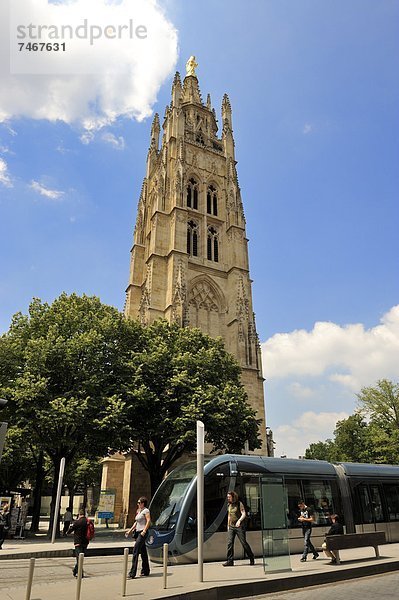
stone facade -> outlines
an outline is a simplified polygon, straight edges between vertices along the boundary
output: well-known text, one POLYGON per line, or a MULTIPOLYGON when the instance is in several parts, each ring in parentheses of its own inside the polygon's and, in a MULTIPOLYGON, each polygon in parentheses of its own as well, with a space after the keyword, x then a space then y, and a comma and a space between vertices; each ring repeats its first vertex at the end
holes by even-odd
POLYGON ((225 93, 222 104, 222 132, 219 138, 215 111, 211 105, 210 95, 203 103, 196 75, 186 75, 183 85, 177 72, 173 82, 171 103, 166 109, 162 127, 162 139, 160 144, 161 129, 158 113, 153 119, 146 173, 138 205, 125 310, 126 315, 147 324, 160 317, 184 326, 193 326, 214 337, 220 336, 224 339, 227 350, 235 356, 242 369, 242 380, 251 403, 262 420, 261 435, 263 442, 262 453, 266 453, 265 413, 260 349, 252 303, 252 295, 244 212, 237 175, 232 124, 232 111, 229 99, 225 93))
MULTIPOLYGON (((272 454, 272 445, 267 445, 261 355, 253 308, 244 211, 237 174, 232 124, 232 111, 228 95, 224 95, 222 103, 222 132, 219 138, 216 113, 211 104, 210 95, 203 103, 195 71, 192 67, 182 83, 178 72, 173 80, 171 104, 166 107, 160 140, 161 128, 158 113, 154 117, 145 175, 138 204, 125 309, 126 316, 148 324, 161 317, 184 326, 193 326, 214 337, 221 336, 228 351, 235 356, 242 369, 242 379, 250 403, 262 422, 260 432, 263 444, 258 454, 272 454)), ((117 505, 120 512, 119 521, 131 523, 134 513, 136 496, 149 494, 148 477, 135 457, 129 455, 114 462, 106 458, 102 488, 116 487, 116 480, 123 481, 123 488, 117 495, 117 505)))

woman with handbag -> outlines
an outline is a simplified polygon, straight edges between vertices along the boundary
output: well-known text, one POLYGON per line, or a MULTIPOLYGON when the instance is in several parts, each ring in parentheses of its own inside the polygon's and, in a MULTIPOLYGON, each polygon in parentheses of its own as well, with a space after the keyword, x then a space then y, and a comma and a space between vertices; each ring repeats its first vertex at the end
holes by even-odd
POLYGON ((151 523, 150 511, 147 507, 148 501, 146 497, 140 497, 137 503, 138 507, 135 518, 135 520, 131 528, 125 532, 125 537, 129 537, 133 532, 133 536, 136 541, 133 551, 132 566, 128 576, 131 580, 136 577, 139 555, 141 555, 142 563, 141 576, 148 576, 150 573, 149 561, 145 543, 148 535, 148 530, 151 523))

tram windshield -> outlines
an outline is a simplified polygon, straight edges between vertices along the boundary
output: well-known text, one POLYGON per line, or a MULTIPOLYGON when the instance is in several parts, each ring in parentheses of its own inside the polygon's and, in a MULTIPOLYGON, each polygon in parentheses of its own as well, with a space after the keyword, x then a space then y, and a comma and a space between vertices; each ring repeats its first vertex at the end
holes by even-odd
POLYGON ((155 527, 159 530, 173 530, 176 525, 177 520, 185 494, 192 480, 196 475, 196 462, 190 462, 178 467, 166 478, 158 489, 151 503, 151 518, 155 527))

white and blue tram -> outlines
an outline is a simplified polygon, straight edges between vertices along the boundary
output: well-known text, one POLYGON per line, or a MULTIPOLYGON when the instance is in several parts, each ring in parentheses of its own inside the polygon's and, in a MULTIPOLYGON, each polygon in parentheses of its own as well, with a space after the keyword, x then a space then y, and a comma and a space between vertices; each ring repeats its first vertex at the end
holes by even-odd
MULTIPOLYGON (((325 461, 272 458, 260 456, 222 455, 205 461, 204 524, 204 558, 207 562, 225 559, 227 522, 226 495, 228 490, 235 490, 247 509, 247 538, 256 556, 262 556, 261 523, 261 481, 262 477, 283 479, 285 492, 290 553, 301 553, 303 546, 302 530, 297 518, 297 501, 301 498, 315 510, 315 522, 312 537, 314 545, 320 546, 330 526, 329 514, 335 513, 340 514, 347 532, 385 531, 388 542, 399 542, 399 466, 348 463, 332 464, 325 461)), ((176 563, 195 562, 197 558, 196 485, 196 462, 191 462, 180 466, 170 473, 157 490, 150 505, 152 524, 147 541, 147 547, 152 561, 161 561, 163 543, 169 543, 169 560, 176 563)), ((236 559, 243 558, 241 546, 236 545, 236 559)))

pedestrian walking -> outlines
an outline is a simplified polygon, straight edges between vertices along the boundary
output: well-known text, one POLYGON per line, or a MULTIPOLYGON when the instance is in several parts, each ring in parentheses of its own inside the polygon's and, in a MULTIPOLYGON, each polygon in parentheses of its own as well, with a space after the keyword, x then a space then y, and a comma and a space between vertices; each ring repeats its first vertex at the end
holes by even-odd
POLYGON ((244 523, 246 518, 246 513, 244 505, 239 501, 237 493, 234 491, 229 491, 227 494, 227 506, 228 516, 227 529, 228 533, 227 552, 227 559, 223 566, 225 567, 234 566, 234 545, 235 537, 237 536, 250 561, 250 565, 255 565, 255 560, 253 552, 246 539, 245 527, 244 523))
POLYGON ((73 520, 72 511, 71 507, 67 507, 63 516, 63 536, 67 536, 66 535, 73 520))
POLYGON ((77 577, 78 572, 78 568, 79 554, 82 553, 86 556, 87 549, 89 542, 87 536, 88 520, 85 516, 85 512, 84 509, 79 509, 78 519, 71 524, 67 532, 67 535, 74 534, 74 553, 76 558, 76 562, 73 571, 73 576, 77 577))
POLYGON ((0 514, 0 549, 2 549, 2 546, 7 536, 9 530, 11 526, 11 517, 10 513, 9 504, 5 503, 2 507, 0 514))
POLYGON ((317 559, 319 556, 311 541, 312 527, 314 520, 314 513, 313 509, 307 506, 303 500, 298 501, 298 507, 300 511, 300 515, 297 520, 302 524, 302 528, 304 539, 304 548, 302 557, 299 561, 304 562, 307 560, 307 556, 309 552, 313 552, 313 559, 317 559))
POLYGON ((137 572, 139 554, 141 557, 142 564, 141 569, 141 576, 150 576, 150 569, 148 556, 145 542, 148 536, 148 532, 151 522, 150 512, 147 506, 148 502, 147 498, 142 496, 138 499, 137 506, 138 506, 134 522, 131 528, 125 532, 125 537, 129 537, 133 532, 133 536, 136 541, 133 549, 132 566, 128 576, 131 579, 135 579, 137 572))

